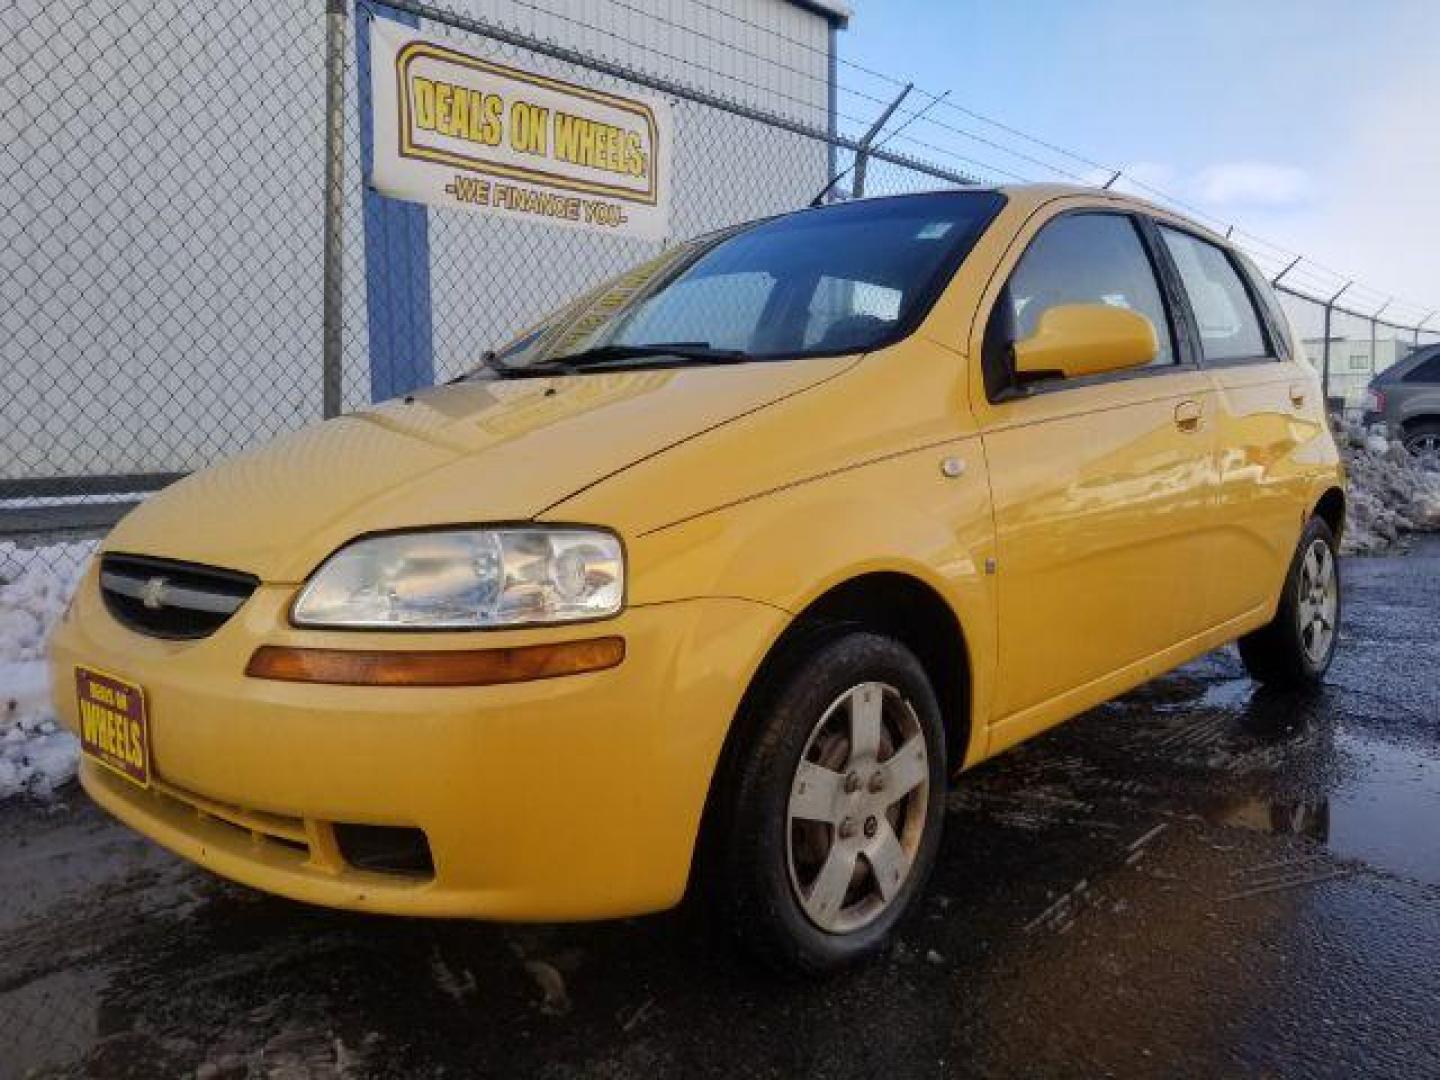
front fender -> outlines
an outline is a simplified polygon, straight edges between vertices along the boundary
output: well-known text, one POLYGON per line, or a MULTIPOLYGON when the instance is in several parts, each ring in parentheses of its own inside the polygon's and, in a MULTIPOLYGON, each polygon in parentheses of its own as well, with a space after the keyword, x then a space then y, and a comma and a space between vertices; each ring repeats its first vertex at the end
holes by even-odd
POLYGON ((995 576, 986 570, 995 556, 993 521, 979 440, 970 436, 902 453, 773 491, 629 538, 630 603, 640 605, 697 597, 734 597, 770 605, 794 616, 839 584, 865 574, 887 572, 909 575, 929 586, 950 605, 963 629, 969 653, 974 733, 983 732, 990 705, 995 655, 995 576), (943 458, 957 458, 966 465, 958 479, 943 475, 938 464, 943 458))

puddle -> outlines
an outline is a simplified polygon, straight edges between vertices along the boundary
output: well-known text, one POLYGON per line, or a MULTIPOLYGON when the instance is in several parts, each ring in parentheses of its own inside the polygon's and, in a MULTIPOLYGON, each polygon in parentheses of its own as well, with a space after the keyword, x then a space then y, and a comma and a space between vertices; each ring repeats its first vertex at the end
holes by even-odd
POLYGON ((1328 845, 1339 856, 1358 859, 1384 870, 1435 885, 1440 883, 1440 762, 1382 739, 1337 734, 1335 748, 1359 770, 1332 796, 1328 845))
POLYGON ((1277 835, 1303 836, 1324 845, 1338 858, 1355 860, 1394 875, 1440 886, 1440 767, 1440 761, 1403 746, 1370 736, 1335 734, 1332 755, 1340 763, 1342 778, 1327 797, 1302 800, 1243 798, 1216 801, 1205 815, 1214 823, 1277 835))

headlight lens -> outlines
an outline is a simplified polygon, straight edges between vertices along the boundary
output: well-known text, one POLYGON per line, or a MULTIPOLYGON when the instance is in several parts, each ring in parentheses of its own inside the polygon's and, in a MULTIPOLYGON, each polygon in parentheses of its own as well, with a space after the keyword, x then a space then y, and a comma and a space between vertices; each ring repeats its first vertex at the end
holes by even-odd
POLYGON ((378 536, 356 541, 329 557, 300 593, 291 615, 296 624, 313 627, 466 629, 575 621, 613 615, 622 608, 624 593, 623 553, 617 536, 600 530, 559 528, 498 528, 424 531, 378 536))

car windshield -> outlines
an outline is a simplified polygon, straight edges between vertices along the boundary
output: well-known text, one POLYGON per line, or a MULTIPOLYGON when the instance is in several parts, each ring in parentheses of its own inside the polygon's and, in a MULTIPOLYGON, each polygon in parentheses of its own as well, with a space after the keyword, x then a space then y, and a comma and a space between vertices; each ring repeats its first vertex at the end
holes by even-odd
POLYGON ((805 211, 717 233, 678 246, 587 293, 489 358, 490 370, 513 375, 577 371, 583 369, 781 359, 863 352, 889 343, 912 330, 1003 203, 1003 196, 989 191, 961 191, 852 202, 805 211))

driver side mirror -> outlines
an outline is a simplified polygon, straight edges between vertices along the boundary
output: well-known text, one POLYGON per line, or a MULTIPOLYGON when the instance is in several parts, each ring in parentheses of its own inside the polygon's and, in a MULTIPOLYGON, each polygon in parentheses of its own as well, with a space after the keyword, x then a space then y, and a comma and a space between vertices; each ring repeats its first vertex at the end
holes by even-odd
POLYGON ((1043 378, 1078 378, 1145 366, 1155 359, 1159 351, 1157 332, 1149 319, 1133 310, 1102 304, 1063 304, 1042 312, 1035 330, 1030 336, 1012 344, 1016 382, 1022 385, 1043 378))

